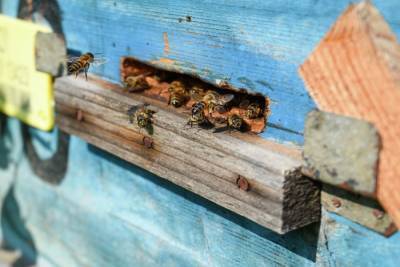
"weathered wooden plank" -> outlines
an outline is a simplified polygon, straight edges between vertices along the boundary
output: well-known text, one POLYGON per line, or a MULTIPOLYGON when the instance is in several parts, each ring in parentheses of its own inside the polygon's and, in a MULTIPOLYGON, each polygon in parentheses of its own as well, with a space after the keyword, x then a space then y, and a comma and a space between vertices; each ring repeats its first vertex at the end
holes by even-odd
POLYGON ((141 96, 124 93, 122 88, 109 83, 101 82, 92 77, 88 82, 70 77, 57 79, 55 93, 59 116, 58 121, 60 128, 72 134, 78 135, 89 142, 142 167, 185 188, 257 222, 279 233, 284 233, 319 219, 319 197, 317 188, 308 179, 296 174, 294 170, 300 166, 301 162, 297 151, 286 152, 277 145, 268 148, 268 141, 261 146, 253 142, 262 143, 262 139, 254 135, 246 138, 257 140, 252 142, 241 140, 240 136, 245 134, 232 135, 223 133, 215 134, 206 130, 189 130, 184 128, 187 118, 157 101, 141 96), (151 108, 158 110, 154 119, 154 134, 150 137, 155 141, 152 150, 143 146, 138 127, 130 124, 126 112, 131 105, 137 105, 144 102, 152 104, 151 108), (236 184, 239 175, 246 178, 250 185, 250 191, 240 190, 236 184), (81 115, 80 121, 75 118, 78 109, 81 115))
MULTIPOLYGON (((253 135, 248 135, 237 133, 224 134, 226 133, 210 134, 210 131, 194 129, 189 129, 185 126, 188 118, 188 114, 153 99, 124 92, 121 87, 111 83, 103 83, 98 79, 91 79, 92 83, 88 83, 83 80, 75 80, 71 78, 65 78, 61 79, 57 79, 56 87, 57 93, 61 92, 72 97, 65 102, 72 101, 79 102, 79 98, 90 102, 94 102, 119 112, 118 117, 107 119, 117 121, 122 125, 138 130, 135 124, 131 126, 127 125, 128 119, 126 112, 132 105, 139 105, 145 102, 154 106, 157 111, 157 120, 154 121, 154 127, 167 130, 176 134, 204 145, 208 145, 207 158, 214 151, 216 160, 221 157, 221 151, 226 151, 225 154, 234 156, 262 167, 263 171, 253 176, 261 176, 274 173, 283 174, 281 170, 287 170, 295 168, 301 165, 301 161, 300 150, 294 147, 275 144, 266 141, 253 135), (274 160, 277 160, 273 164, 269 164, 274 160), (246 142, 237 142, 241 140, 246 142)), ((251 172, 256 171, 249 168, 245 169, 239 169, 246 167, 238 166, 234 163, 228 168, 237 168, 238 172, 251 172)), ((85 109, 85 102, 75 103, 80 108, 85 109)), ((107 113, 97 112, 97 116, 107 116, 107 113)), ((232 164, 229 162, 224 162, 224 164, 232 164)), ((276 185, 281 187, 281 182, 276 185)), ((95 108, 91 113, 96 112, 95 108)))
POLYGON ((369 2, 363 2, 356 5, 351 5, 337 21, 315 50, 300 68, 300 73, 304 79, 311 94, 321 109, 366 120, 372 122, 379 131, 382 141, 379 161, 377 187, 377 197, 396 223, 400 226, 400 198, 398 193, 400 189, 400 143, 399 139, 400 131, 400 73, 400 46, 394 34, 377 9, 369 2))
MULTIPOLYGON (((153 149, 169 156, 179 159, 182 165, 188 164, 192 166, 196 166, 201 169, 204 175, 212 174, 212 180, 216 179, 222 179, 230 183, 230 185, 235 184, 239 175, 230 169, 224 169, 227 167, 217 165, 212 161, 212 157, 206 158, 212 153, 206 153, 210 150, 203 147, 201 147, 196 143, 181 137, 181 136, 164 131, 163 134, 154 133, 154 135, 157 139, 157 143, 153 143, 153 149), (197 150, 196 158, 187 156, 193 153, 193 149, 197 150)), ((109 122, 101 116, 95 115, 85 112, 83 120, 91 125, 96 126, 122 138, 129 142, 133 142, 135 146, 139 148, 139 152, 143 150, 143 136, 135 131, 124 126, 118 126, 114 119, 109 122)), ((280 202, 282 201, 280 189, 268 187, 264 184, 258 179, 254 179, 246 178, 252 185, 251 192, 273 201, 280 202)), ((75 120, 76 110, 62 105, 60 100, 57 106, 57 112, 75 120)), ((119 113, 111 110, 105 111, 112 117, 117 118, 119 113)), ((229 155, 223 157, 225 160, 229 159, 229 155)), ((256 205, 263 204, 255 202, 256 205)), ((59 123, 63 123, 61 118, 59 123)), ((123 124, 126 124, 125 119, 123 124)), ((130 145, 128 148, 132 148, 130 145)))

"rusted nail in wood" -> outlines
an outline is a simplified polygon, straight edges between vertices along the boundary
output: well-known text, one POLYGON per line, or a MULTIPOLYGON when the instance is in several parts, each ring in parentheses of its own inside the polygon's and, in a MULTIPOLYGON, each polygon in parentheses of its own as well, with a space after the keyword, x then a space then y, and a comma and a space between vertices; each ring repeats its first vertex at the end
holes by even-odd
POLYGON ((76 119, 81 122, 81 120, 82 122, 84 118, 83 113, 83 111, 79 109, 78 111, 77 109, 76 115, 76 119))
POLYGON ((239 176, 236 181, 236 183, 239 189, 243 190, 244 191, 249 191, 250 189, 250 185, 246 178, 240 175, 239 176))
POLYGON ((395 224, 393 223, 391 223, 385 230, 384 235, 387 237, 391 235, 397 231, 397 228, 395 224))
POLYGON ((336 208, 340 208, 341 206, 341 201, 339 199, 335 198, 334 198, 331 200, 334 207, 336 208))
POLYGON ((374 212, 372 212, 374 216, 378 219, 382 219, 383 218, 385 213, 383 211, 376 209, 374 210, 372 211, 374 212))
POLYGON ((143 138, 143 143, 145 147, 151 149, 149 148, 153 148, 153 139, 149 137, 145 136, 143 138))

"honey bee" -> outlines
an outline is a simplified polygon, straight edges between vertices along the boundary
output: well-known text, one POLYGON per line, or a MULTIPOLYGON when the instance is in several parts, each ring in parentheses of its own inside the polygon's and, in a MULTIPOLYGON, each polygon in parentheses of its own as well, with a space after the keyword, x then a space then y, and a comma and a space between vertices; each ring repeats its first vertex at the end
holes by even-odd
POLYGON ((193 100, 197 101, 201 101, 205 95, 205 89, 200 86, 194 85, 194 87, 193 85, 189 91, 190 96, 193 100))
POLYGON ((236 114, 231 114, 225 119, 222 120, 224 121, 219 121, 219 123, 225 123, 226 125, 225 127, 221 127, 215 130, 214 132, 221 132, 227 130, 233 130, 244 131, 246 126, 244 121, 242 117, 236 114))
POLYGON ((231 129, 239 130, 240 131, 242 130, 244 125, 243 120, 239 115, 235 114, 230 114, 227 119, 227 126, 231 129))
POLYGON ((191 114, 191 115, 187 123, 188 126, 189 124, 192 128, 193 125, 197 125, 203 128, 210 128, 213 126, 210 121, 209 121, 205 115, 204 111, 206 106, 206 103, 202 101, 198 101, 200 102, 197 102, 192 105, 191 114))
POLYGON ((185 104, 189 99, 189 94, 183 82, 178 80, 176 80, 171 83, 168 89, 169 93, 170 93, 169 104, 173 105, 175 107, 179 107, 185 104))
POLYGON ((100 57, 95 57, 93 53, 88 52, 78 57, 73 57, 69 58, 67 62, 67 66, 68 74, 73 74, 77 77, 80 72, 84 72, 86 80, 87 80, 87 73, 90 66, 91 65, 100 65, 105 63, 107 59, 100 57))
POLYGON ((145 129, 150 135, 153 134, 153 124, 152 126, 153 120, 153 115, 157 112, 148 108, 148 104, 142 104, 144 105, 140 105, 132 106, 127 112, 129 119, 130 123, 134 123, 135 118, 137 124, 140 129, 145 129))
POLYGON ((241 102, 239 106, 241 108, 245 108, 245 117, 249 119, 254 119, 260 117, 260 116, 262 113, 262 108, 260 104, 255 102, 251 103, 250 102, 249 100, 245 100, 241 102))
POLYGON ((228 94, 222 95, 212 90, 208 90, 203 98, 203 100, 206 104, 207 105, 209 114, 210 114, 214 111, 217 111, 221 113, 225 111, 225 105, 231 101, 234 97, 234 95, 232 94, 228 94))
POLYGON ((262 113, 262 109, 260 105, 261 104, 255 103, 251 103, 248 107, 246 111, 245 116, 250 119, 254 119, 260 117, 260 116, 262 113))
POLYGON ((146 80, 146 76, 149 74, 147 73, 143 74, 142 74, 134 76, 129 76, 125 78, 124 84, 126 89, 130 92, 140 91, 148 89, 150 87, 147 81, 146 80))

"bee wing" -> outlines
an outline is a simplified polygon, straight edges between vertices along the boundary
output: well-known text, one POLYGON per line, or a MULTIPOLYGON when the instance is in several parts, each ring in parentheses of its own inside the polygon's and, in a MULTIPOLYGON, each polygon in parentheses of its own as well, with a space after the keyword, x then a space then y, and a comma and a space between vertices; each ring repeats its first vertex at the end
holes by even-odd
POLYGON ((90 63, 94 66, 99 66, 108 62, 108 59, 105 57, 95 57, 92 63, 90 63))
POLYGON ((244 99, 246 100, 241 101, 239 105, 239 108, 247 108, 249 106, 250 102, 248 99, 244 99))
POLYGON ((127 114, 130 116, 134 115, 136 112, 137 111, 138 111, 140 107, 141 109, 141 105, 134 105, 136 106, 132 106, 128 109, 127 114))
POLYGON ((197 101, 201 101, 203 99, 203 95, 202 95, 198 92, 196 92, 190 91, 190 95, 193 100, 197 101))
POLYGON ((220 105, 224 105, 232 100, 233 100, 234 96, 233 94, 227 94, 223 95, 219 98, 218 103, 220 105))
POLYGON ((217 124, 223 124, 227 122, 227 119, 223 117, 216 117, 218 118, 213 118, 213 121, 217 124))
POLYGON ((66 56, 68 57, 64 58, 64 60, 66 63, 70 63, 74 62, 80 58, 79 56, 66 56))

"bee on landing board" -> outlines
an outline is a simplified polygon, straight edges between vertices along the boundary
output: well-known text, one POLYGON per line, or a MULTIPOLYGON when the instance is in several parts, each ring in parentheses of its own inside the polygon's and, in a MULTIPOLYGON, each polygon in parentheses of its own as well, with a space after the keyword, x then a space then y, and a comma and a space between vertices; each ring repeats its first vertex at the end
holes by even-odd
POLYGON ((93 54, 93 53, 88 52, 78 57, 72 57, 68 58, 67 65, 68 74, 75 74, 76 78, 79 74, 79 73, 84 72, 86 80, 87 80, 87 73, 90 66, 91 65, 97 66, 106 63, 106 59, 102 57, 98 57, 93 54))
POLYGON ((176 80, 171 83, 168 89, 170 96, 168 104, 170 104, 174 106, 175 107, 179 107, 185 104, 189 99, 189 93, 185 86, 185 85, 182 81, 176 80))
POLYGON ((134 123, 135 119, 137 124, 140 129, 144 129, 146 130, 148 134, 152 135, 153 133, 153 115, 157 112, 148 108, 148 104, 142 104, 144 105, 140 105, 132 106, 127 112, 129 119, 130 123, 134 123))
POLYGON ((212 90, 208 90, 203 98, 203 100, 206 104, 207 105, 210 116, 213 111, 216 111, 222 113, 226 111, 225 107, 227 103, 228 103, 234 98, 234 94, 226 94, 222 95, 212 90))
POLYGON ((224 131, 229 130, 229 131, 234 130, 240 131, 242 132, 246 130, 247 126, 244 121, 242 117, 237 114, 231 114, 223 121, 219 121, 219 123, 225 123, 226 125, 227 126, 218 128, 214 131, 215 133, 224 131))
POLYGON ((202 101, 198 101, 200 102, 193 103, 191 111, 191 115, 187 123, 187 125, 194 126, 192 125, 197 125, 201 127, 202 128, 212 128, 213 126, 211 122, 209 121, 205 115, 204 111, 206 106, 206 103, 202 101))

